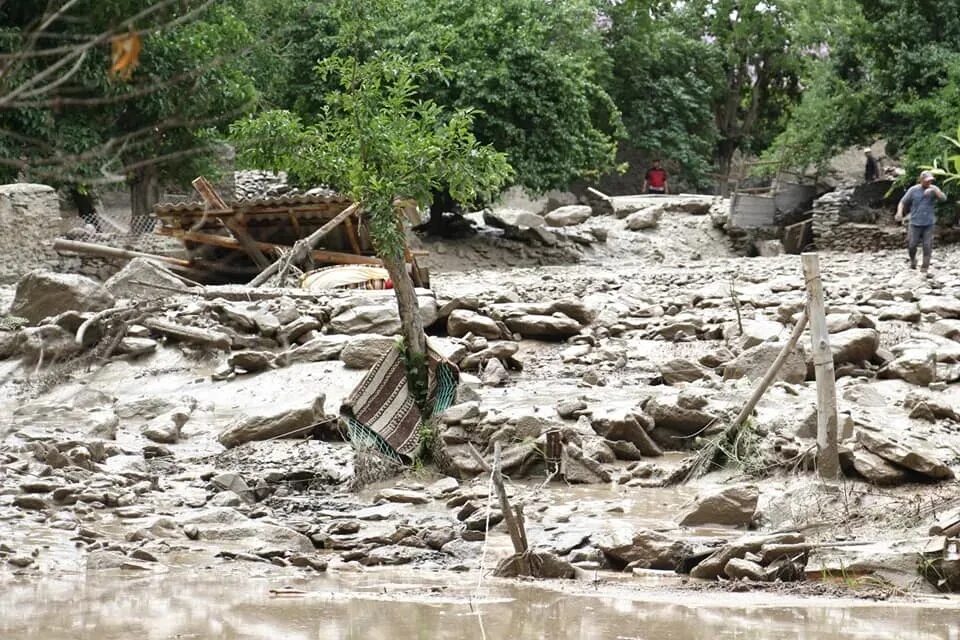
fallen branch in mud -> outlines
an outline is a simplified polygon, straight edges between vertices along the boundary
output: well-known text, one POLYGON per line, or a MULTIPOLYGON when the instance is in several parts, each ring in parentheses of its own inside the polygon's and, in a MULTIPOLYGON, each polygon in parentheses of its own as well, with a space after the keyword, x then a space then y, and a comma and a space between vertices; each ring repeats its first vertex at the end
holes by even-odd
POLYGON ((788 357, 794 350, 807 324, 807 312, 801 312, 796 324, 790 337, 777 356, 747 402, 733 421, 722 433, 710 440, 702 450, 686 476, 686 481, 700 477, 710 470, 715 465, 719 466, 720 462, 717 458, 725 444, 736 442, 742 426, 753 411, 765 392, 773 382, 788 357))

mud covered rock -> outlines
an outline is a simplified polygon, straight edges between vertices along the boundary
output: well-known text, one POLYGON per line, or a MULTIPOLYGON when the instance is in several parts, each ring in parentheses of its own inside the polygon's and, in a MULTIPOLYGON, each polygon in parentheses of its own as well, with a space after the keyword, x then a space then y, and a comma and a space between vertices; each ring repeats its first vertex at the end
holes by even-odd
POLYGON ((286 527, 261 519, 250 519, 232 508, 226 507, 214 507, 186 514, 177 521, 184 528, 195 527, 196 539, 207 541, 213 541, 228 545, 234 545, 246 549, 264 547, 275 548, 303 553, 312 553, 314 549, 313 543, 306 536, 286 527))
POLYGON ((451 312, 447 320, 447 330, 449 335, 455 337, 463 337, 469 333, 489 339, 495 340, 501 338, 501 329, 495 320, 470 310, 458 309, 451 312))
POLYGON ((117 273, 111 277, 104 283, 104 287, 116 298, 123 298, 143 300, 149 300, 179 292, 185 292, 189 289, 185 283, 171 272, 153 260, 138 257, 130 261, 117 273))
POLYGON ((373 366, 380 358, 394 347, 397 342, 396 338, 376 335, 358 335, 349 340, 340 353, 340 359, 348 369, 367 369, 373 366))
POLYGON ((628 538, 620 533, 603 534, 596 536, 595 543, 614 568, 622 569, 628 566, 639 568, 666 570, 676 570, 681 566, 685 558, 692 554, 694 548, 685 540, 649 530, 641 529, 628 538))
POLYGON ((748 526, 754 521, 759 495, 759 489, 753 485, 742 485, 722 489, 699 496, 695 504, 679 517, 679 524, 686 526, 692 526, 710 524, 737 526, 748 526))
POLYGON ((582 328, 579 322, 557 311, 552 315, 546 315, 526 314, 508 317, 504 320, 510 330, 521 335, 525 338, 548 340, 561 340, 578 334, 582 328))
POLYGON ((657 430, 664 429, 680 435, 687 436, 696 434, 715 421, 717 416, 700 410, 684 408, 676 404, 670 404, 655 398, 647 403, 644 410, 652 419, 657 430))
POLYGON ((55 316, 68 311, 99 311, 112 307, 114 303, 114 296, 100 284, 89 278, 76 274, 67 274, 36 270, 27 274, 18 282, 14 299, 10 311, 11 315, 22 317, 35 324, 48 317, 55 316))
POLYGON ((889 435, 880 435, 864 430, 859 430, 856 436, 858 442, 871 452, 888 461, 934 480, 949 480, 955 477, 954 472, 931 452, 926 451, 915 445, 902 442, 889 435))
POLYGON ((233 447, 246 442, 257 440, 264 440, 279 437, 293 437, 308 432, 318 420, 324 416, 324 395, 322 394, 315 398, 297 403, 295 399, 287 400, 287 407, 263 407, 250 411, 225 429, 217 439, 224 447, 233 447))
POLYGON ((555 209, 544 216, 546 224, 553 227, 562 227, 575 225, 583 223, 592 216, 592 211, 591 207, 584 205, 569 205, 555 209))
MULTIPOLYGON (((784 346, 780 343, 764 343, 746 350, 734 359, 723 366, 723 376, 725 380, 747 378, 759 380, 765 375, 784 346)), ((777 375, 777 379, 794 384, 802 383, 806 379, 807 369, 803 356, 795 352, 788 355, 783 365, 777 375)))

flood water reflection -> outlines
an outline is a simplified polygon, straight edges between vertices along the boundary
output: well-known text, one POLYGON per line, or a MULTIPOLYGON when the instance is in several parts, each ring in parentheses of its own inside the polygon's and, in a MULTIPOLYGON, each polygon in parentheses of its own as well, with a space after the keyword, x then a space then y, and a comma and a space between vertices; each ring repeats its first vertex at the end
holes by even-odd
POLYGON ((469 598, 475 586, 468 579, 459 584, 411 572, 403 577, 404 585, 386 574, 349 574, 297 580, 219 576, 210 572, 174 572, 139 579, 115 575, 95 575, 15 581, 0 585, 0 638, 23 640, 114 640, 261 639, 294 640, 361 639, 365 640, 493 638, 522 640, 613 639, 697 640, 773 638, 788 640, 829 640, 842 638, 960 640, 960 601, 893 604, 816 599, 810 600, 784 599, 762 594, 634 593, 607 587, 596 594, 573 593, 503 582, 485 584, 480 601, 469 598), (275 597, 269 591, 288 586, 308 592, 304 595, 275 597))

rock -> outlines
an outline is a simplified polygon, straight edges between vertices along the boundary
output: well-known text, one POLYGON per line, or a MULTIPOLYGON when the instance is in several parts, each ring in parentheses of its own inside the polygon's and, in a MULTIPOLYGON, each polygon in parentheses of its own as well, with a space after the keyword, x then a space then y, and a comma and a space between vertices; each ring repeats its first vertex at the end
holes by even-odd
POLYGON ((751 319, 742 321, 743 330, 741 334, 739 324, 735 322, 730 323, 724 327, 724 338, 731 341, 738 337, 741 349, 748 349, 763 343, 776 341, 786 333, 785 326, 773 320, 751 319))
POLYGON ((910 417, 924 419, 932 422, 941 419, 947 419, 960 422, 960 414, 950 405, 931 395, 925 395, 915 392, 911 392, 904 399, 904 407, 911 410, 910 417))
POLYGON ((17 349, 27 363, 40 363, 49 364, 65 360, 77 354, 82 350, 82 346, 77 343, 73 334, 57 325, 45 325, 37 327, 27 327, 20 331, 17 349))
POLYGON ((630 442, 641 453, 646 456, 660 456, 664 454, 659 446, 653 441, 636 416, 630 414, 623 416, 602 417, 594 420, 591 425, 595 432, 609 440, 630 442))
POLYGON ((89 278, 76 274, 64 274, 41 270, 28 272, 18 283, 10 311, 11 315, 25 318, 35 325, 45 318, 55 316, 68 311, 93 312, 111 308, 115 302, 113 295, 100 284, 89 278))
POLYGON ((188 287, 183 280, 177 277, 170 271, 153 260, 138 257, 133 259, 104 283, 104 288, 117 298, 123 298, 141 300, 151 300, 174 294, 179 291, 186 292, 188 287))
POLYGON ((906 445, 896 440, 891 436, 881 436, 862 429, 857 432, 857 441, 869 451, 890 462, 935 480, 949 480, 955 477, 953 471, 946 465, 930 453, 915 447, 906 445))
POLYGON ((34 494, 20 494, 13 497, 13 505, 21 509, 28 510, 36 510, 41 511, 47 509, 49 506, 44 498, 34 494))
POLYGON ((549 316, 543 315, 527 314, 507 317, 504 321, 512 332, 521 334, 525 338, 551 340, 561 340, 578 334, 582 328, 579 322, 562 313, 558 312, 549 316))
POLYGON ((960 319, 960 298, 949 296, 921 296, 918 302, 919 307, 922 312, 935 314, 941 318, 946 319, 960 319))
POLYGON ((426 504, 430 502, 430 497, 419 491, 408 490, 404 489, 389 489, 381 489, 375 496, 375 501, 382 501, 409 504, 426 504))
POLYGON ((721 489, 698 497, 694 505, 679 518, 679 523, 683 526, 694 526, 708 524, 739 526, 748 526, 753 522, 759 497, 759 489, 753 485, 740 485, 721 489))
POLYGON ((749 553, 758 554, 762 548, 774 545, 783 545, 800 544, 804 542, 804 537, 796 533, 783 533, 779 534, 745 536, 723 546, 708 557, 694 566, 690 572, 691 577, 699 579, 715 580, 722 574, 727 563, 734 558, 743 558, 749 553))
POLYGON ((873 329, 852 329, 831 335, 829 338, 835 364, 852 363, 856 364, 869 361, 876 355, 880 340, 879 333, 873 329))
POLYGON ((622 569, 628 565, 633 567, 663 570, 676 570, 681 566, 685 558, 692 554, 694 548, 686 541, 649 530, 641 529, 628 538, 619 533, 603 534, 595 537, 595 544, 615 568, 622 569))
POLYGON ((196 539, 227 544, 233 543, 245 549, 260 547, 268 547, 304 553, 313 553, 314 547, 309 538, 291 529, 270 522, 264 519, 250 519, 230 507, 215 507, 187 513, 179 522, 186 534, 189 527, 194 527, 190 531, 196 533, 196 539))
POLYGON ((15 555, 7 558, 7 563, 15 567, 20 568, 26 568, 34 563, 34 558, 30 556, 22 555, 15 555))
POLYGON ((661 211, 658 209, 641 209, 633 213, 626 217, 625 223, 628 230, 636 231, 654 228, 658 225, 661 211))
POLYGON ((480 415, 480 407, 479 402, 475 401, 461 403, 450 407, 439 417, 442 423, 452 425, 457 425, 469 421, 476 421, 480 415))
POLYGON ((585 414, 588 406, 586 402, 582 399, 561 399, 556 403, 555 408, 558 414, 561 419, 575 419, 585 414))
POLYGON ((882 307, 877 316, 881 321, 896 320, 908 322, 918 322, 921 318, 921 311, 918 305, 914 303, 900 303, 882 307))
POLYGON ((488 317, 469 310, 458 309, 451 312, 447 321, 448 335, 455 337, 463 337, 469 333, 493 340, 501 338, 501 330, 496 321, 488 317))
POLYGON ((181 407, 155 418, 142 428, 142 434, 147 438, 155 442, 163 444, 175 444, 179 439, 181 430, 188 420, 192 411, 189 407, 181 407))
POLYGON ((338 359, 349 340, 349 336, 339 335, 321 335, 289 350, 277 359, 282 359, 288 363, 300 363, 326 361, 338 359))
POLYGON ((601 464, 585 456, 583 452, 576 446, 568 444, 562 449, 560 470, 561 474, 566 481, 572 484, 590 484, 607 483, 611 481, 610 473, 603 468, 601 464))
POLYGON ((217 439, 225 447, 233 447, 249 441, 270 439, 278 437, 292 437, 303 434, 312 429, 314 424, 324 416, 324 395, 320 394, 308 404, 305 402, 295 403, 295 398, 289 400, 287 407, 269 408, 265 407, 249 410, 247 414, 234 422, 223 431, 217 439))
POLYGON ((686 359, 680 358, 675 358, 659 366, 661 376, 665 384, 671 385, 682 383, 691 382, 709 377, 709 372, 698 364, 686 359))
MULTIPOLYGON (((780 343, 763 343, 744 351, 732 361, 725 364, 723 368, 723 376, 725 380, 744 378, 759 380, 765 375, 784 346, 780 343)), ((800 384, 806 379, 807 369, 803 356, 794 351, 787 358, 777 375, 777 379, 793 384, 800 384)))
POLYGON ((884 373, 885 377, 899 378, 911 384, 922 386, 927 386, 937 380, 937 363, 934 354, 923 351, 910 351, 898 357, 887 366, 884 373))
POLYGON ((117 347, 115 353, 132 357, 137 357, 155 352, 159 344, 154 339, 125 336, 127 337, 122 338, 117 347))
POLYGON ((485 366, 481 377, 481 381, 484 386, 501 386, 509 380, 509 374, 499 359, 494 358, 488 361, 485 366))
POLYGON ((646 405, 645 412, 653 419, 656 429, 666 429, 674 432, 679 435, 688 436, 696 434, 716 420, 716 416, 703 411, 684 408, 673 404, 667 404, 653 397, 646 405))
POLYGON ((953 340, 960 341, 960 320, 950 319, 936 321, 929 329, 930 333, 953 340))
POLYGON ((274 354, 265 351, 247 350, 233 352, 228 359, 228 364, 234 369, 239 369, 244 371, 249 374, 255 373, 269 369, 274 366, 274 354))
POLYGON ((468 371, 476 371, 483 364, 491 360, 496 359, 503 362, 512 360, 514 355, 519 351, 519 345, 515 342, 510 342, 505 341, 494 343, 478 352, 468 355, 461 360, 460 365, 461 370, 468 371))
MULTIPOLYGON (((392 295, 379 304, 363 304, 347 308, 331 318, 329 328, 332 333, 352 335, 363 334, 376 334, 388 336, 399 335, 401 327, 395 300, 392 295)), ((438 311, 436 300, 432 293, 428 293, 418 290, 418 302, 424 327, 429 327, 436 319, 438 311)))
POLYGON ((340 353, 340 359, 349 369, 369 369, 397 344, 397 338, 371 334, 363 334, 352 337, 340 353))
POLYGON ((485 223, 491 226, 503 229, 515 228, 529 228, 545 226, 546 222, 543 217, 531 212, 519 209, 515 209, 500 208, 493 210, 486 210, 483 215, 485 223))
POLYGON ((910 477, 906 470, 893 464, 862 447, 856 446, 841 458, 845 468, 851 467, 861 476, 871 483, 880 486, 896 486, 909 481, 910 477))
POLYGON ((743 579, 755 581, 769 581, 765 573, 765 569, 758 563, 743 559, 737 558, 733 558, 727 562, 723 570, 725 575, 732 580, 738 580, 743 579))
POLYGON ((591 207, 584 205, 569 205, 558 208, 548 213, 544 217, 546 224, 553 227, 562 227, 580 224, 589 219, 592 215, 592 211, 591 207))
POLYGON ((501 560, 495 570, 494 575, 498 577, 512 578, 519 577, 531 577, 543 579, 572 579, 576 577, 576 571, 571 564, 546 551, 532 551, 525 554, 515 554, 501 560))

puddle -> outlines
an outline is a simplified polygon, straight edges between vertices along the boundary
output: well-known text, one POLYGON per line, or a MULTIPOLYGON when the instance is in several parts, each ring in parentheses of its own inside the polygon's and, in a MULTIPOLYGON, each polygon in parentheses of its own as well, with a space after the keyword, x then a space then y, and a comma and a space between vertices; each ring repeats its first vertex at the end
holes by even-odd
POLYGON ((957 621, 960 611, 958 600, 896 605, 841 600, 786 600, 762 594, 631 593, 606 587, 593 594, 583 592, 591 587, 580 582, 577 593, 499 581, 486 582, 480 599, 470 597, 476 586, 467 578, 372 572, 286 581, 266 578, 226 579, 218 572, 176 572, 148 578, 126 578, 104 575, 6 583, 0 603, 0 637, 24 640, 63 640, 280 639, 284 640, 429 638, 437 640, 472 638, 510 638, 516 640, 682 639, 759 638, 831 640, 843 638, 949 640, 960 638, 957 621), (271 591, 287 587, 304 593, 271 595, 271 591))

